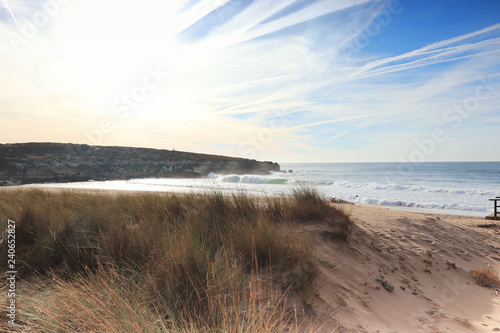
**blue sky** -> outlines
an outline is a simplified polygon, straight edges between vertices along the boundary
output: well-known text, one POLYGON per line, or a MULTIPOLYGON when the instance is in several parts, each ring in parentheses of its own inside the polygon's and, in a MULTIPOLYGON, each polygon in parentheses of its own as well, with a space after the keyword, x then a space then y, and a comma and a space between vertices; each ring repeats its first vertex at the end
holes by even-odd
POLYGON ((388 161, 416 163, 434 161, 500 160, 500 1, 482 0, 328 0, 306 1, 295 0, 263 1, 224 0, 210 1, 146 1, 139 2, 80 0, 21 1, 1 0, 0 8, 0 143, 46 141, 161 148, 227 155, 283 162, 359 162, 388 161))

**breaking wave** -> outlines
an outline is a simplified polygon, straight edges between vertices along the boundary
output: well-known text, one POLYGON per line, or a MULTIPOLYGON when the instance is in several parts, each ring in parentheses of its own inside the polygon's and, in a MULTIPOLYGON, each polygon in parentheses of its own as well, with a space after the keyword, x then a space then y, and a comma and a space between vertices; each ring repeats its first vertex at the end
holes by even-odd
POLYGON ((440 193, 461 194, 468 195, 495 196, 498 192, 482 190, 483 189, 467 188, 469 189, 457 188, 436 187, 428 186, 405 185, 395 184, 387 184, 367 183, 369 184, 347 182, 343 181, 336 181, 331 184, 339 188, 361 189, 374 190, 383 190, 402 191, 417 192, 440 193))

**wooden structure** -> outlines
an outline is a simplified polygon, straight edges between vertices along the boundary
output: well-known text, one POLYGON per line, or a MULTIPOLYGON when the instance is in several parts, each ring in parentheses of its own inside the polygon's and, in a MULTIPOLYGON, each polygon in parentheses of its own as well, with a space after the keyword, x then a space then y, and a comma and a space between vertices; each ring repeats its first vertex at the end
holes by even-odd
POLYGON ((494 212, 492 215, 486 216, 486 219, 497 220, 500 218, 500 209, 499 211, 500 206, 499 201, 500 203, 500 197, 497 197, 493 199, 489 199, 489 201, 493 201, 494 203, 494 212))

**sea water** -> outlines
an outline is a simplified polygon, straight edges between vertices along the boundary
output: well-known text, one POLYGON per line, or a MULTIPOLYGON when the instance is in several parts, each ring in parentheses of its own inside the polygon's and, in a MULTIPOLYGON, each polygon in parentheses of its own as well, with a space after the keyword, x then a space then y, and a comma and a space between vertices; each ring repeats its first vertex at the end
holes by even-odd
POLYGON ((399 163, 336 163, 306 164, 281 164, 282 172, 275 172, 269 175, 226 175, 212 174, 200 179, 176 179, 166 178, 132 179, 125 181, 88 182, 57 184, 40 184, 28 186, 122 190, 188 192, 200 192, 215 189, 225 192, 245 191, 253 195, 288 195, 293 188, 304 185, 313 185, 326 196, 345 200, 353 203, 397 207, 406 209, 483 216, 493 211, 493 204, 488 199, 500 196, 500 162, 444 162, 442 163, 422 163, 418 165, 399 163))
POLYGON ((482 216, 493 211, 493 204, 489 199, 500 195, 500 162, 445 162, 441 163, 423 163, 416 165, 397 163, 354 163, 286 165, 282 167, 295 168, 297 175, 297 179, 303 179, 317 185, 329 196, 337 197, 352 202, 362 204, 381 205, 439 212, 482 216))

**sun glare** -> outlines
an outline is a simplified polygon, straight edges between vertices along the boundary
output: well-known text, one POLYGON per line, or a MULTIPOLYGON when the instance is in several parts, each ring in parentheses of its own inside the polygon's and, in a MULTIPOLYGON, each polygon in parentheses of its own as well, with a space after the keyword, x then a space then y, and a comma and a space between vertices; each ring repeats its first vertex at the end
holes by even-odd
MULTIPOLYGON (((200 52, 200 48, 180 44, 176 39, 179 28, 176 24, 184 3, 179 1, 166 3, 159 8, 156 1, 153 7, 151 1, 141 2, 140 6, 116 1, 104 2, 88 1, 73 4, 65 9, 65 14, 55 20, 52 33, 63 58, 58 71, 62 81, 98 95, 106 91, 117 91, 127 88, 127 82, 134 82, 145 74, 145 68, 158 66, 174 75, 190 71, 204 62, 200 59, 205 53, 200 52), (109 13, 118 11, 116 17, 109 17, 109 13)), ((177 96, 187 95, 188 91, 180 91, 178 86, 175 90, 177 96)))

